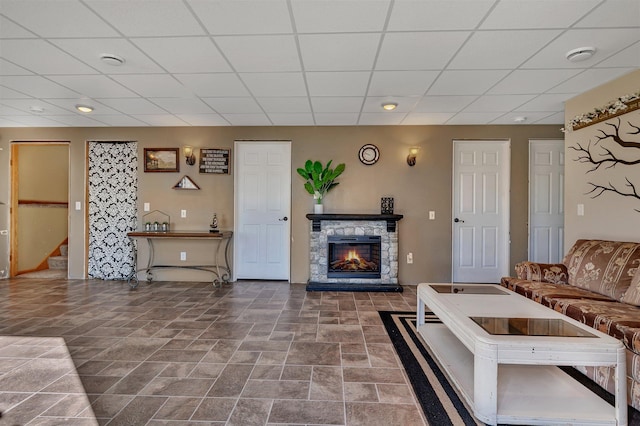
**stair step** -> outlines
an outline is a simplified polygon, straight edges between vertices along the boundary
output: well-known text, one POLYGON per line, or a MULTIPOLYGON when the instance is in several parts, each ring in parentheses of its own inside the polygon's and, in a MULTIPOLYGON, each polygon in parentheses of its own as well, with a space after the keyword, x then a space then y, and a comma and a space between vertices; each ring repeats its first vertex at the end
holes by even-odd
POLYGON ((66 244, 60 246, 61 255, 63 256, 67 256, 68 254, 68 245, 66 244))
POLYGON ((66 256, 52 256, 47 259, 49 269, 63 270, 67 270, 68 266, 68 257, 66 256))

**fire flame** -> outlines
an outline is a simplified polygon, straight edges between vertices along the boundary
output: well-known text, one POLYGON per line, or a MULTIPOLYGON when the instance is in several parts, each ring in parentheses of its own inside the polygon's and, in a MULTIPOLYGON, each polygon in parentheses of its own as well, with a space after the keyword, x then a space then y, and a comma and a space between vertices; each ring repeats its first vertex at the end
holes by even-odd
POLYGON ((356 250, 349 250, 345 259, 345 260, 349 261, 354 260, 360 260, 360 258, 356 250))

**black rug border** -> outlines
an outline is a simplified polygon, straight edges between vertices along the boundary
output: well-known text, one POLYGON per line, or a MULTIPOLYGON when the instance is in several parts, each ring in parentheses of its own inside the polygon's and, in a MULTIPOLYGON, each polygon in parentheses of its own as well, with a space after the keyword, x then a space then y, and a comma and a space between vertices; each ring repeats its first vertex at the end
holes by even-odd
MULTIPOLYGON (((439 365, 433 358, 424 343, 413 330, 410 323, 416 328, 416 311, 378 311, 384 326, 401 361, 413 388, 419 403, 430 425, 452 425, 451 421, 413 352, 409 347, 393 320, 393 315, 402 317, 400 321, 450 399, 464 422, 465 426, 484 424, 473 417, 439 365), (434 398, 438 403, 433 403, 434 398)), ((615 403, 615 396, 605 390, 575 368, 567 366, 559 366, 560 369, 611 405, 615 403)), ((640 411, 628 406, 628 426, 640 426, 640 411)), ((437 318, 431 311, 424 314, 431 314, 437 318)))

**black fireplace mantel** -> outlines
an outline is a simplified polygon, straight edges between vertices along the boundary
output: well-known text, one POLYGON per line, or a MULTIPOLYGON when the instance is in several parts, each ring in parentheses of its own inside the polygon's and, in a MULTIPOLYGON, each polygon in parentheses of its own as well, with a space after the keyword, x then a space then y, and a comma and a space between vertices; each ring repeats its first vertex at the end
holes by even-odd
POLYGON ((396 223, 403 218, 403 215, 393 214, 307 214, 306 217, 312 221, 312 232, 321 232, 321 221, 385 221, 387 224, 387 232, 396 232, 396 223))

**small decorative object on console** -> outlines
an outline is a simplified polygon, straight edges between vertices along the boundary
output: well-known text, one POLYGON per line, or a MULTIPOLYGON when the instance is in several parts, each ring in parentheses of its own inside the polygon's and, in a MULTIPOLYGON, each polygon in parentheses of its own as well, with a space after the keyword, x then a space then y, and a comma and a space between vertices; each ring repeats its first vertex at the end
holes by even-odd
POLYGON ((217 213, 214 213, 213 216, 212 221, 210 225, 210 232, 215 233, 219 232, 218 228, 218 224, 217 213))
POLYGON ((381 214, 393 214, 394 212, 394 198, 392 197, 382 197, 381 200, 381 214))

